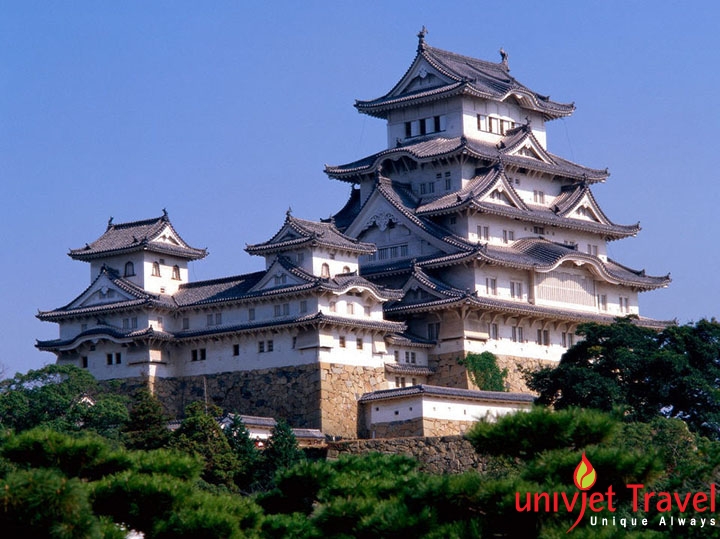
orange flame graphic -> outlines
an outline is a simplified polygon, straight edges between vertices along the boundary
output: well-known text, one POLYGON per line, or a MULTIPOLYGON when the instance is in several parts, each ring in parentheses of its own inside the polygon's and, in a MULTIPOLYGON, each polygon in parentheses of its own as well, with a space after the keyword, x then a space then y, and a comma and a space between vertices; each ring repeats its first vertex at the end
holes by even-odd
POLYGON ((597 477, 596 472, 589 460, 586 457, 585 453, 583 451, 581 461, 576 468, 574 474, 574 482, 577 488, 584 491, 590 489, 595 484, 597 477))

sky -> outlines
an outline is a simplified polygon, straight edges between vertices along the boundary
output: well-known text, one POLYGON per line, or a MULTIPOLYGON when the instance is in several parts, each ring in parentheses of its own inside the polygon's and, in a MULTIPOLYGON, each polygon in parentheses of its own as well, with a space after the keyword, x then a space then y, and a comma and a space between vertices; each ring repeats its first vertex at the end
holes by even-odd
POLYGON ((0 0, 0 229, 3 233, 0 272, 0 332, 6 376, 54 362, 54 354, 35 350, 35 340, 57 338, 57 324, 37 321, 36 312, 65 306, 89 285, 89 264, 68 258, 67 252, 101 236, 110 217, 117 223, 160 216, 166 208, 174 227, 191 246, 209 249, 209 257, 191 264, 191 280, 202 280, 260 270, 264 260, 246 254, 245 245, 268 240, 280 227, 289 206, 297 217, 319 220, 337 211, 349 197, 350 185, 325 177, 324 164, 344 164, 386 148, 384 121, 356 113, 353 103, 383 95, 398 81, 415 57, 418 30, 425 25, 430 46, 497 62, 501 46, 508 52, 511 74, 525 85, 560 102, 574 102, 577 108, 573 116, 548 123, 549 151, 592 168, 608 168, 612 176, 593 191, 605 213, 617 224, 641 223, 640 235, 608 244, 610 258, 653 275, 672 274, 669 288, 640 294, 641 315, 686 323, 720 315, 720 252, 716 238, 720 184, 714 139, 720 127, 720 32, 717 27, 720 5, 710 1, 487 2, 483 1, 302 2, 77 1, 0 0))

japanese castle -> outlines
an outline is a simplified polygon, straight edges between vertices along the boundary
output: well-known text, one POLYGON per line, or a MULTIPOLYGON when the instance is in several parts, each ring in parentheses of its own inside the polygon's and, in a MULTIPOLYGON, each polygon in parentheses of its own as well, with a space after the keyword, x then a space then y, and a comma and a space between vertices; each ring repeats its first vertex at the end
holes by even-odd
POLYGON ((148 384, 171 412, 178 414, 193 400, 208 398, 228 410, 255 416, 283 417, 296 427, 319 429, 328 436, 356 437, 427 436, 461 432, 475 420, 530 407, 531 401, 519 369, 556 362, 574 341, 577 325, 586 321, 609 323, 619 316, 636 315, 638 324, 660 328, 667 323, 639 316, 638 293, 668 286, 670 276, 651 276, 607 257, 607 243, 638 234, 639 224, 616 224, 601 210, 591 190, 609 176, 608 171, 574 163, 547 151, 546 122, 572 115, 575 105, 556 102, 524 86, 511 76, 505 51, 497 64, 428 46, 422 30, 414 60, 400 80, 383 97, 354 103, 358 111, 387 122, 387 148, 351 163, 324 168, 329 178, 350 184, 348 203, 328 220, 310 221, 287 213, 277 233, 265 242, 246 246, 247 253, 265 258, 263 271, 200 282, 189 282, 188 262, 203 259, 208 252, 186 244, 165 213, 149 220, 109 224, 100 238, 68 253, 71 258, 90 263, 90 285, 66 306, 37 314, 39 319, 59 324, 59 339, 37 342, 37 348, 55 353, 59 364, 76 364, 102 380, 119 380, 129 388, 148 384), (475 387, 460 360, 468 353, 492 352, 508 373, 506 392, 482 391, 475 387))

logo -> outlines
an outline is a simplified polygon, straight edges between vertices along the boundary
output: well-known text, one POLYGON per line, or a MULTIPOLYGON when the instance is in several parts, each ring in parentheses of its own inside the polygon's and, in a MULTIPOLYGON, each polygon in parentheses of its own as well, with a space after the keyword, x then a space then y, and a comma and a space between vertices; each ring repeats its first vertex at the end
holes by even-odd
MULTIPOLYGON (((598 477, 596 471, 584 451, 573 475, 573 482, 578 491, 571 496, 565 492, 516 492, 515 505, 516 512, 557 513, 564 509, 570 514, 578 511, 578 516, 567 532, 572 531, 582 520, 588 510, 592 513, 607 512, 616 513, 615 498, 616 494, 611 484, 605 492, 588 492, 595 484, 598 477)), ((626 484, 626 488, 631 491, 631 508, 633 512, 656 513, 684 513, 691 510, 696 513, 715 512, 716 502, 716 487, 713 482, 707 492, 681 493, 648 491, 643 484, 626 484)), ((678 517, 661 515, 658 526, 715 526, 716 518, 678 517)), ((602 526, 619 524, 624 527, 641 525, 648 526, 648 518, 620 518, 616 523, 616 518, 600 518, 596 515, 591 515, 590 526, 602 526)))

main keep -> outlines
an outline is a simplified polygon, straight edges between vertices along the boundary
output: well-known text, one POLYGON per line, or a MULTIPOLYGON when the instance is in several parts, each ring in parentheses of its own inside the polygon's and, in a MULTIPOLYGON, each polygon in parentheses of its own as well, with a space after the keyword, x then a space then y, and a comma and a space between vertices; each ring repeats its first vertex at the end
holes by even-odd
POLYGON ((413 64, 385 96, 355 103, 359 112, 387 121, 387 149, 348 164, 325 167, 328 177, 351 184, 349 201, 328 221, 309 221, 287 214, 277 233, 265 242, 247 246, 247 253, 265 258, 264 271, 201 282, 188 282, 188 262, 205 258, 206 251, 186 244, 166 215, 131 223, 110 223, 100 238, 68 253, 72 258, 90 263, 90 286, 66 306, 38 314, 39 319, 59 323, 59 339, 37 342, 37 348, 56 353, 58 363, 86 368, 100 380, 121 379, 129 387, 149 384, 170 411, 179 414, 190 401, 205 398, 240 414, 286 418, 295 427, 321 429, 326 435, 347 437, 434 435, 460 432, 473 421, 531 405, 518 368, 556 362, 573 342, 577 325, 584 322, 610 323, 616 316, 637 315, 639 324, 659 328, 665 323, 639 317, 638 293, 669 285, 669 276, 653 277, 608 258, 606 243, 638 234, 640 226, 616 224, 600 208, 591 189, 609 176, 607 171, 573 163, 547 151, 545 122, 573 114, 574 105, 554 102, 512 78, 504 51, 498 64, 429 47, 422 31, 413 64), (507 392, 478 391, 461 362, 467 353, 492 352, 509 372, 507 392))

